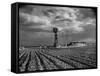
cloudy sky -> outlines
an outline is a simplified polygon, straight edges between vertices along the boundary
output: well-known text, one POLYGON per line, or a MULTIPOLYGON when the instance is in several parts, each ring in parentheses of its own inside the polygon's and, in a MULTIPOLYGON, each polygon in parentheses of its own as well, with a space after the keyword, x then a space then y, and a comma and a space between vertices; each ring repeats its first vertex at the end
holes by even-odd
POLYGON ((59 28, 58 29, 58 38, 59 44, 61 44, 72 41, 82 41, 95 42, 96 20, 95 10, 90 8, 84 8, 68 7, 60 7, 46 6, 30 5, 24 5, 19 8, 19 24, 20 30, 19 28, 20 34, 20 45, 28 46, 43 45, 53 45, 54 35, 53 31, 52 33, 52 28, 55 27, 59 28))

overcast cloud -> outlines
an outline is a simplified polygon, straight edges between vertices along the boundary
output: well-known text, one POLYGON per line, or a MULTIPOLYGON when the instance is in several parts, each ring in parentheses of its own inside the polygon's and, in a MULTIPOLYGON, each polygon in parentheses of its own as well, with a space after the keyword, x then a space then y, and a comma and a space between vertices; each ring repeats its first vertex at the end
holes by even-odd
POLYGON ((59 37, 59 44, 65 43, 71 41, 85 40, 88 41, 95 41, 95 39, 96 19, 94 10, 89 8, 80 8, 64 7, 56 7, 44 6, 40 6, 28 5, 26 6, 20 7, 19 11, 20 29, 20 44, 23 45, 41 45, 39 44, 46 45, 52 45, 53 43, 53 36, 52 29, 53 27, 57 27, 59 31, 58 33, 59 37))

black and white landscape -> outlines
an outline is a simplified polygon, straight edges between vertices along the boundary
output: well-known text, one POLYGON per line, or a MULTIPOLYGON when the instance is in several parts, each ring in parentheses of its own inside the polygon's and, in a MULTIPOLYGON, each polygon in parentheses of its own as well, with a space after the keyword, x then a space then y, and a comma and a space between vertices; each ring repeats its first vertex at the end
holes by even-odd
POLYGON ((67 69, 65 70, 72 69, 80 69, 95 68, 97 67, 96 54, 96 9, 92 8, 70 7, 49 6, 35 5, 20 5, 19 10, 19 46, 19 71, 22 72, 30 72, 39 71, 58 70, 62 70, 67 69))

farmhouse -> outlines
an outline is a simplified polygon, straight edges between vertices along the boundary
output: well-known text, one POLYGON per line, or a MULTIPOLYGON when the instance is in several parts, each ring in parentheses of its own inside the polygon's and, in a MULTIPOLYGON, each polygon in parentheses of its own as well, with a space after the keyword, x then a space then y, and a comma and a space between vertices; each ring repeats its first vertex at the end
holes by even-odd
POLYGON ((74 47, 78 47, 87 46, 87 43, 86 42, 74 41, 75 42, 71 42, 67 44, 68 48, 69 46, 74 47))

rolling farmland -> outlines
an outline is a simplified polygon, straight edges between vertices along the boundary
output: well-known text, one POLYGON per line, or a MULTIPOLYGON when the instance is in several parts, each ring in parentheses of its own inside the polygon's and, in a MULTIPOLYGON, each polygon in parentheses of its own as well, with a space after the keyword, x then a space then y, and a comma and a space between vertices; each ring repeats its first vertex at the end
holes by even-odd
POLYGON ((96 51, 95 47, 91 46, 89 47, 83 47, 67 48, 62 49, 60 48, 43 49, 41 48, 30 48, 20 49, 19 52, 19 68, 20 72, 36 71, 39 70, 50 70, 65 69, 71 69, 86 68, 95 68, 96 66, 96 51))

